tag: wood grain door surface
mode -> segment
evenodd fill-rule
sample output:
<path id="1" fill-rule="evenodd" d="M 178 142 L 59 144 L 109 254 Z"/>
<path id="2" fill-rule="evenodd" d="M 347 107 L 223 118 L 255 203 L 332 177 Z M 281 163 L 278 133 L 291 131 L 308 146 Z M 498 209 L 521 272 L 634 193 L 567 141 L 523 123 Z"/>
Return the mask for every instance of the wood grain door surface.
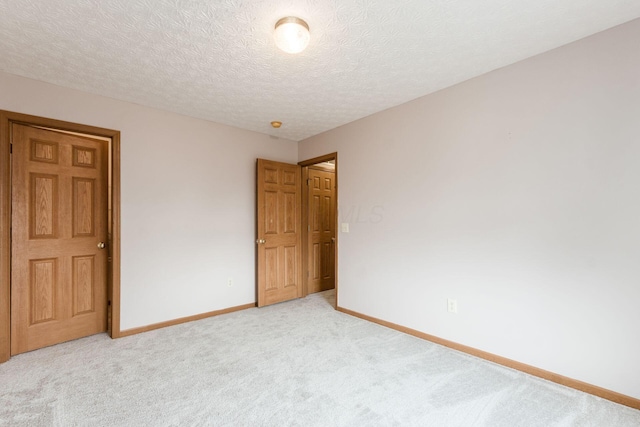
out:
<path id="1" fill-rule="evenodd" d="M 308 259 L 309 273 L 308 290 L 310 294 L 335 288 L 335 242 L 336 230 L 335 211 L 336 207 L 335 192 L 335 172 L 309 167 L 308 174 L 309 198 L 309 220 L 309 242 Z"/>
<path id="2" fill-rule="evenodd" d="M 297 165 L 276 162 L 262 159 L 257 160 L 257 272 L 258 306 L 263 306 L 302 297 L 301 240 L 301 168 Z"/>
<path id="3" fill-rule="evenodd" d="M 107 195 L 107 150 L 105 144 L 95 140 L 12 123 L 13 146 L 12 169 L 12 262 L 11 285 L 11 355 L 105 331 L 107 327 L 107 250 L 99 247 L 100 242 L 107 242 Z"/>

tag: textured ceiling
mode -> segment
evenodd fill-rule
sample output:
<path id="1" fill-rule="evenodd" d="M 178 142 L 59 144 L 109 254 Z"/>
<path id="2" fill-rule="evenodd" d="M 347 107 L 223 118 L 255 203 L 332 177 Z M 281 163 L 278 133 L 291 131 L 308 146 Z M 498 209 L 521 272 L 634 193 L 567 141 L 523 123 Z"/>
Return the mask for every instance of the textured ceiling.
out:
<path id="1" fill-rule="evenodd" d="M 628 21 L 640 17 L 640 0 L 229 0 L 0 0 L 0 70 L 68 87 L 295 140 L 305 138 Z M 275 47 L 271 33 L 276 20 L 292 14 L 308 21 L 312 38 L 308 49 L 299 55 L 286 54 Z M 277 119 L 284 123 L 280 130 L 271 129 L 269 122 Z"/>

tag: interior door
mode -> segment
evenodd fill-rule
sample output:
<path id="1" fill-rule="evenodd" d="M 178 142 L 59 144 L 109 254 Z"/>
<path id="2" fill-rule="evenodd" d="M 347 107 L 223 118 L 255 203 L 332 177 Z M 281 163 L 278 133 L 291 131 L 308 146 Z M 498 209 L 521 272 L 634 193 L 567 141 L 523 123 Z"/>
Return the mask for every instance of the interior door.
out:
<path id="1" fill-rule="evenodd" d="M 105 331 L 107 326 L 107 281 L 106 274 L 107 252 L 105 248 L 108 229 L 107 149 L 105 144 L 91 139 L 12 123 L 12 234 L 11 311 L 11 355 Z"/>
<path id="2" fill-rule="evenodd" d="M 335 172 L 310 166 L 308 170 L 309 202 L 309 244 L 308 257 L 309 275 L 308 288 L 310 294 L 335 288 L 335 243 L 336 229 L 335 212 L 336 206 L 335 193 Z"/>
<path id="3" fill-rule="evenodd" d="M 257 280 L 258 307 L 302 297 L 301 241 L 301 168 L 296 165 L 258 159 L 257 166 Z"/>

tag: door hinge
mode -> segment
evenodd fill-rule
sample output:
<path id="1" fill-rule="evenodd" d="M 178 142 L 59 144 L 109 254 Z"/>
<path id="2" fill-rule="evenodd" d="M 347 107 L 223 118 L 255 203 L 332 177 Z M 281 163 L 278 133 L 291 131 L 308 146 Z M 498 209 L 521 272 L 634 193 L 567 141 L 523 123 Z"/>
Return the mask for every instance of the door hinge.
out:
<path id="1" fill-rule="evenodd" d="M 310 179 L 307 179 L 307 186 L 310 186 L 310 184 L 312 180 L 313 179 L 308 178 Z"/>

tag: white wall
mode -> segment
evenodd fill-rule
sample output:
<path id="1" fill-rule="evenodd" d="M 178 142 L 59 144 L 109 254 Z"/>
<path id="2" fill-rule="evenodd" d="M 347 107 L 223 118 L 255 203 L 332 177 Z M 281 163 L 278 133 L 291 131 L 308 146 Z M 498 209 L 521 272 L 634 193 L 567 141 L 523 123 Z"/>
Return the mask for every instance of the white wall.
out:
<path id="1" fill-rule="evenodd" d="M 122 258 L 121 283 L 121 329 L 127 329 L 191 315 L 255 302 L 255 158 L 260 157 L 295 163 L 297 159 L 297 143 L 260 134 L 43 83 L 0 72 L 0 109 L 113 129 L 121 131 Z M 234 278 L 234 287 L 227 287 L 227 278 Z"/>
<path id="2" fill-rule="evenodd" d="M 340 218 L 351 225 L 350 233 L 339 235 L 339 305 L 347 308 L 635 397 L 640 397 L 640 138 L 640 19 L 630 23 L 358 121 L 299 143 L 299 160 L 338 151 Z M 459 314 L 446 313 L 446 298 L 457 298 Z"/>

